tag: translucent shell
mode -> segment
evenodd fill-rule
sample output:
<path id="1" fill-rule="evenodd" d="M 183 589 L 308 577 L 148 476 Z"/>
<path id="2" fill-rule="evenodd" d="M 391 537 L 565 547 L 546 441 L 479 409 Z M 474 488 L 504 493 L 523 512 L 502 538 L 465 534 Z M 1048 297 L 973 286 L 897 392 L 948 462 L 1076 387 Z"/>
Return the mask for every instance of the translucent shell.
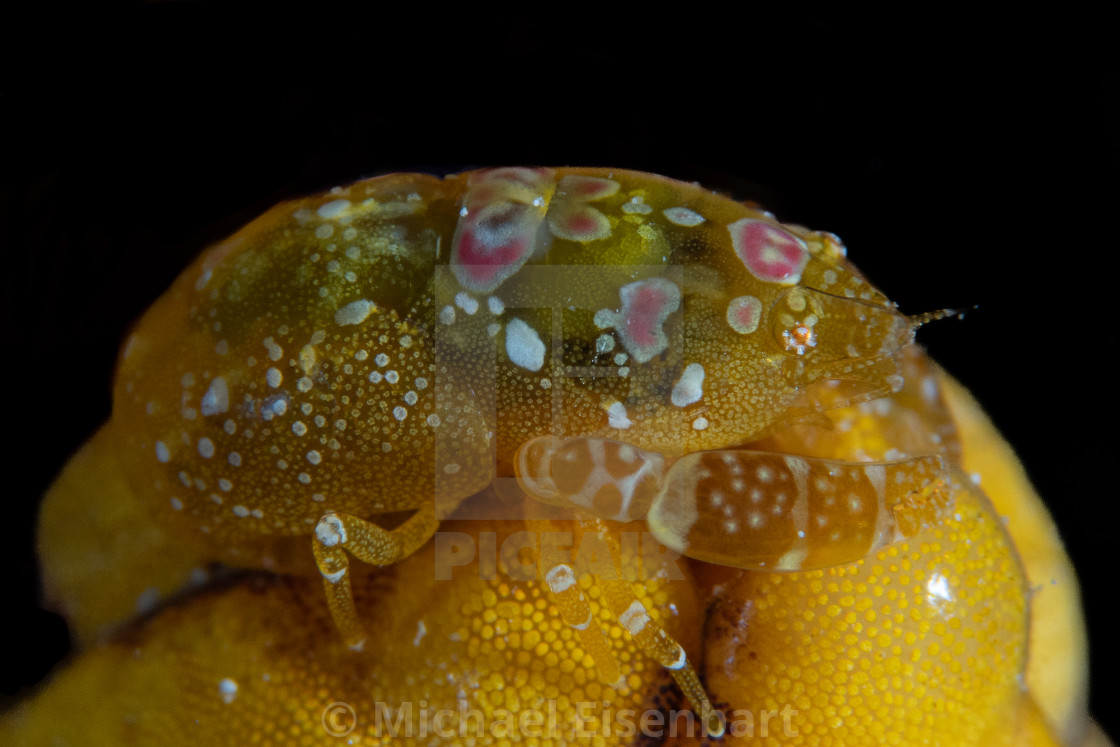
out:
<path id="1" fill-rule="evenodd" d="M 509 477 L 516 449 L 533 437 L 603 436 L 669 454 L 732 446 L 821 407 L 813 388 L 819 381 L 847 380 L 845 402 L 870 397 L 897 387 L 893 355 L 910 341 L 912 326 L 844 260 L 830 237 L 779 226 L 770 216 L 699 188 L 644 174 L 601 170 L 504 168 L 439 179 L 418 175 L 387 176 L 279 206 L 200 258 L 140 321 L 120 355 L 112 429 L 124 473 L 166 527 L 229 563 L 270 568 L 289 554 L 287 538 L 307 537 L 329 511 L 367 517 L 420 507 L 434 499 L 440 517 L 497 477 Z"/>

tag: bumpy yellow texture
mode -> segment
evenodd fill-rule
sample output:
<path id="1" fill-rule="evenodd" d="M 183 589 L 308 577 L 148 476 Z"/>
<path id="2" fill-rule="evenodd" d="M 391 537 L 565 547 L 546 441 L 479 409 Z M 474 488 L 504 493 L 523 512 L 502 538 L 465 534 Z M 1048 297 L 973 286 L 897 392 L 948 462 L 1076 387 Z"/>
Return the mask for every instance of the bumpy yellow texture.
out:
<path id="1" fill-rule="evenodd" d="M 5 720 L 11 743 L 44 744 L 61 735 L 74 744 L 178 744 L 213 740 L 306 744 L 335 744 L 322 722 L 346 728 L 350 711 L 331 702 L 346 702 L 366 727 L 377 712 L 376 702 L 427 701 L 431 713 L 445 707 L 458 713 L 459 688 L 475 703 L 486 683 L 502 682 L 522 709 L 566 696 L 557 719 L 575 729 L 573 698 L 603 696 L 585 662 L 573 667 L 571 648 L 525 649 L 528 643 L 572 640 L 538 583 L 478 582 L 475 565 L 456 568 L 453 582 L 433 582 L 434 551 L 431 547 L 401 565 L 360 578 L 359 607 L 369 618 L 373 645 L 360 655 L 346 650 L 333 633 L 317 583 L 254 577 L 204 594 L 89 652 L 59 674 L 44 693 Z M 934 532 L 942 552 L 932 552 L 928 537 L 916 541 L 917 557 L 898 546 L 865 563 L 806 574 L 749 574 L 704 567 L 696 569 L 724 581 L 704 624 L 691 595 L 709 588 L 702 580 L 664 585 L 656 608 L 694 656 L 704 629 L 704 676 L 716 701 L 730 712 L 741 708 L 752 712 L 755 743 L 759 743 L 763 712 L 769 710 L 770 744 L 1057 744 L 1029 698 L 1016 696 L 1026 640 L 1021 581 L 994 582 L 1015 569 L 997 521 L 972 497 L 962 499 L 962 520 Z M 616 708 L 678 704 L 663 672 L 626 644 L 628 636 L 614 627 L 613 638 L 637 692 L 612 702 Z M 1079 634 L 1077 628 L 1044 640 L 1033 636 L 1031 657 L 1045 664 L 1029 670 L 1028 693 L 1055 680 L 1080 693 L 1085 663 L 1083 646 L 1073 645 L 1070 660 L 1038 654 Z M 1003 482 L 989 484 L 1009 506 L 1036 512 L 1035 495 Z M 1042 699 L 1048 717 L 1066 734 L 1082 732 L 1084 710 L 1055 711 Z M 1052 603 L 1034 608 L 1034 623 L 1060 629 L 1047 618 L 1076 619 L 1076 612 Z M 965 429 L 965 457 L 993 447 L 994 433 Z M 796 737 L 777 739 L 785 703 L 798 710 Z M 953 410 L 984 423 L 972 404 L 953 389 Z M 950 598 L 931 602 L 929 581 L 941 572 Z M 469 522 L 444 527 L 473 533 L 494 527 Z M 224 679 L 237 683 L 236 697 L 227 704 L 221 688 Z M 989 464 L 989 470 L 1016 468 L 1005 453 Z"/>
<path id="2" fill-rule="evenodd" d="M 1086 722 L 1088 647 L 1076 574 L 1043 502 L 1028 481 L 1023 466 L 969 393 L 950 377 L 942 376 L 946 401 L 957 425 L 964 448 L 962 464 L 967 473 L 979 475 L 982 487 L 1000 516 L 1006 518 L 1006 525 L 1025 567 L 1031 590 L 1031 617 L 1030 650 L 1026 681 L 1038 705 L 1068 744 L 1076 744 L 1085 732 Z"/>
<path id="3" fill-rule="evenodd" d="M 616 690 L 600 683 L 574 632 L 564 624 L 540 579 L 480 581 L 478 563 L 455 568 L 453 581 L 435 581 L 436 553 L 432 544 L 396 567 L 360 575 L 355 582 L 358 605 L 369 621 L 370 638 L 360 654 L 343 647 L 329 617 L 318 581 L 254 577 L 202 594 L 184 605 L 170 608 L 145 625 L 85 654 L 28 707 L 11 715 L 4 727 L 15 744 L 152 744 L 217 743 L 332 744 L 330 731 L 355 726 L 349 737 L 363 744 L 390 744 L 411 735 L 417 744 L 429 741 L 420 733 L 421 710 L 449 712 L 428 728 L 439 726 L 458 736 L 462 712 L 475 712 L 463 726 L 468 736 L 481 724 L 485 743 L 500 743 L 512 722 L 510 740 L 518 740 L 522 711 L 540 713 L 541 723 L 525 720 L 527 730 L 538 727 L 543 744 L 565 743 L 581 733 L 600 731 L 601 713 L 681 706 L 665 671 L 635 648 L 629 636 L 615 625 L 608 636 L 625 672 L 625 683 Z M 691 578 L 676 582 L 652 581 L 639 588 L 639 598 L 690 651 L 698 651 L 701 619 Z M 521 523 L 445 523 L 447 531 L 496 531 L 498 547 L 510 533 L 527 528 Z M 412 720 L 393 730 L 402 709 L 412 707 Z M 596 606 L 596 621 L 609 629 L 611 617 Z M 573 531 L 571 524 L 555 524 L 555 531 Z M 584 586 L 594 602 L 599 591 Z M 496 500 L 489 492 L 478 498 Z"/>
<path id="4" fill-rule="evenodd" d="M 731 719 L 727 739 L 766 744 L 1076 744 L 1084 727 L 1084 650 L 1072 573 L 1038 501 L 975 406 L 950 389 L 963 440 L 941 398 L 937 373 L 907 340 L 906 322 L 845 262 L 834 236 L 789 228 L 810 254 L 801 282 L 836 294 L 795 297 L 747 272 L 728 245 L 727 224 L 744 217 L 776 226 L 769 217 L 688 185 L 627 172 L 573 171 L 554 175 L 568 196 L 522 169 L 500 177 L 389 177 L 278 207 L 202 257 L 157 305 L 125 345 L 114 420 L 69 466 L 44 505 L 41 549 L 48 592 L 86 642 L 202 577 L 211 559 L 284 572 L 312 572 L 308 535 L 325 508 L 367 516 L 416 507 L 418 499 L 444 488 L 448 509 L 493 477 L 487 450 L 494 448 L 500 477 L 521 440 L 545 433 L 609 437 L 668 452 L 743 445 L 760 449 L 856 462 L 938 455 L 973 471 L 997 503 L 998 514 L 964 473 L 947 473 L 956 511 L 943 522 L 856 563 L 811 573 L 752 574 L 678 560 L 684 578 L 645 580 L 635 587 L 646 606 L 684 645 L 717 706 Z M 342 730 L 350 741 L 373 744 L 389 735 L 403 702 L 437 720 L 411 738 L 426 743 L 437 725 L 457 737 L 460 710 L 478 709 L 485 742 L 556 743 L 590 730 L 603 743 L 631 743 L 638 724 L 656 734 L 658 714 L 683 704 L 667 676 L 598 604 L 599 585 L 582 582 L 627 678 L 618 690 L 605 687 L 539 578 L 481 577 L 478 563 L 456 568 L 452 581 L 437 580 L 442 560 L 432 545 L 385 571 L 352 570 L 359 611 L 370 636 L 362 653 L 346 649 L 330 622 L 319 580 L 254 576 L 218 582 L 90 649 L 2 725 L 18 743 L 334 743 Z M 443 267 L 462 190 L 498 190 L 531 216 L 538 201 L 516 194 L 536 178 L 549 211 L 549 263 L 644 265 L 638 275 L 596 267 L 565 287 L 587 296 L 564 322 L 563 365 L 603 365 L 620 352 L 601 349 L 590 311 L 617 308 L 618 284 L 640 276 L 681 282 L 683 323 L 660 359 L 621 361 L 617 378 L 561 377 L 565 405 L 557 422 L 541 375 L 502 357 L 502 335 L 517 334 L 501 306 L 524 307 L 545 297 L 537 276 L 521 272 L 501 287 L 502 300 L 456 296 L 457 321 L 442 357 L 430 360 L 433 316 L 455 282 Z M 706 366 L 703 397 L 672 408 L 664 404 L 685 362 Z M 787 320 L 799 315 L 820 334 L 820 349 L 792 353 Z M 730 314 L 743 294 L 762 296 L 764 315 L 756 335 Z M 444 531 L 509 533 L 525 527 L 515 521 L 443 522 Z M 472 377 L 495 359 L 481 350 L 496 336 L 498 388 L 488 394 Z M 462 508 L 479 516 L 517 492 L 481 493 Z M 418 382 L 441 371 L 453 397 L 442 405 Z M 898 386 L 894 358 L 906 386 L 889 397 L 845 408 L 846 403 Z M 1040 606 L 1026 591 L 1048 580 L 1058 589 Z M 612 237 L 608 256 L 586 252 L 591 235 Z M 580 531 L 563 522 L 527 525 L 534 530 Z M 623 421 L 606 406 L 626 400 Z M 580 204 L 580 188 L 605 195 Z M 497 423 L 484 420 L 487 406 L 497 406 Z M 1011 513 L 1010 541 L 999 516 Z M 531 714 L 520 725 L 505 710 Z M 503 517 L 532 507 L 505 506 Z M 146 527 L 152 510 L 162 529 Z"/>

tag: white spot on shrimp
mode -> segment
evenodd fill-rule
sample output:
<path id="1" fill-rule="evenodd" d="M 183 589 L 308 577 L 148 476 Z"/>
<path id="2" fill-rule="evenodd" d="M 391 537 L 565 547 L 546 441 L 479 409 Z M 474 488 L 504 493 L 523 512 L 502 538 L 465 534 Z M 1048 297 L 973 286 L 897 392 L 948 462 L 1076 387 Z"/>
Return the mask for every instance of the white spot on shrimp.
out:
<path id="1" fill-rule="evenodd" d="M 519 318 L 514 318 L 507 324 L 505 343 L 507 355 L 513 364 L 531 371 L 539 371 L 543 365 L 546 348 L 539 335 L 533 328 Z"/>
<path id="2" fill-rule="evenodd" d="M 447 305 L 442 308 L 439 314 L 439 320 L 442 324 L 449 325 L 453 324 L 455 322 L 456 316 L 454 307 Z"/>
<path id="3" fill-rule="evenodd" d="M 360 324 L 377 308 L 374 302 L 364 299 L 360 299 L 352 302 L 336 310 L 334 317 L 336 323 L 341 326 Z"/>
<path id="4" fill-rule="evenodd" d="M 232 511 L 236 517 L 243 518 L 249 516 L 249 510 L 243 505 L 238 504 L 233 507 Z"/>
<path id="5" fill-rule="evenodd" d="M 697 363 L 691 363 L 685 367 L 680 379 L 676 384 L 671 394 L 671 401 L 674 406 L 684 407 L 700 400 L 704 394 L 702 386 L 705 376 L 705 371 L 702 365 Z"/>
<path id="6" fill-rule="evenodd" d="M 242 459 L 241 455 L 237 452 L 231 452 L 228 457 L 228 461 L 231 466 L 240 466 L 242 463 Z"/>
<path id="7" fill-rule="evenodd" d="M 627 429 L 632 425 L 632 421 L 628 418 L 628 414 L 624 405 L 620 402 L 615 401 L 611 404 L 607 410 L 609 426 L 618 429 Z"/>
<path id="8" fill-rule="evenodd" d="M 214 456 L 215 450 L 213 442 L 208 437 L 203 437 L 199 439 L 197 446 L 198 451 L 201 456 L 208 459 Z"/>
<path id="9" fill-rule="evenodd" d="M 692 424 L 693 429 L 698 431 L 705 430 L 709 425 L 709 421 L 704 417 L 702 416 L 695 419 Z"/>
<path id="10" fill-rule="evenodd" d="M 157 441 L 155 445 L 155 451 L 158 462 L 167 463 L 170 459 L 170 453 L 166 444 L 161 441 Z"/>
<path id="11" fill-rule="evenodd" d="M 496 316 L 501 315 L 505 309 L 504 302 L 499 298 L 495 296 L 490 296 L 487 300 L 488 308 L 491 313 Z"/>
<path id="12" fill-rule="evenodd" d="M 624 203 L 620 209 L 627 214 L 649 214 L 654 209 L 649 205 L 645 204 L 643 196 L 634 196 L 628 203 Z"/>
<path id="13" fill-rule="evenodd" d="M 457 293 L 454 299 L 455 305 L 464 311 L 467 315 L 473 315 L 477 312 L 479 305 L 477 300 L 464 291 Z"/>
<path id="14" fill-rule="evenodd" d="M 394 408 L 393 413 L 394 418 L 399 421 L 403 421 L 407 415 L 407 409 L 402 406 L 398 406 Z"/>
<path id="15" fill-rule="evenodd" d="M 398 372 L 394 370 L 390 370 L 385 373 L 385 379 L 388 383 L 392 384 L 396 384 L 399 380 L 399 376 Z"/>
<path id="16" fill-rule="evenodd" d="M 307 452 L 306 457 L 309 462 L 314 465 L 317 465 L 321 463 L 321 453 L 315 450 L 310 450 L 312 451 Z"/>
<path id="17" fill-rule="evenodd" d="M 223 377 L 219 376 L 212 381 L 209 388 L 200 401 L 200 411 L 203 416 L 207 416 L 227 412 L 229 403 L 228 396 L 229 396 L 227 383 Z"/>
<path id="18" fill-rule="evenodd" d="M 170 504 L 175 511 L 182 511 L 183 505 L 180 499 L 176 497 L 171 497 Z"/>
<path id="19" fill-rule="evenodd" d="M 266 373 L 266 380 L 269 386 L 275 388 L 280 386 L 283 380 L 282 374 L 276 367 L 270 367 Z"/>
<path id="20" fill-rule="evenodd" d="M 691 209 L 683 207 L 672 207 L 663 210 L 663 214 L 671 223 L 685 227 L 694 227 L 704 222 L 705 218 Z"/>
<path id="21" fill-rule="evenodd" d="M 336 218 L 346 210 L 351 204 L 349 200 L 343 199 L 336 199 L 321 205 L 318 209 L 318 215 L 322 218 L 328 220 Z"/>
<path id="22" fill-rule="evenodd" d="M 333 225 L 329 224 L 321 224 L 316 228 L 315 235 L 317 239 L 324 240 L 329 238 L 333 235 L 334 229 Z"/>
<path id="23" fill-rule="evenodd" d="M 268 337 L 262 342 L 268 351 L 269 358 L 273 361 L 279 361 L 283 356 L 283 349 L 280 345 L 276 343 L 272 337 Z"/>
<path id="24" fill-rule="evenodd" d="M 229 704 L 235 699 L 238 689 L 236 682 L 229 678 L 224 678 L 219 683 L 219 692 L 224 703 Z"/>

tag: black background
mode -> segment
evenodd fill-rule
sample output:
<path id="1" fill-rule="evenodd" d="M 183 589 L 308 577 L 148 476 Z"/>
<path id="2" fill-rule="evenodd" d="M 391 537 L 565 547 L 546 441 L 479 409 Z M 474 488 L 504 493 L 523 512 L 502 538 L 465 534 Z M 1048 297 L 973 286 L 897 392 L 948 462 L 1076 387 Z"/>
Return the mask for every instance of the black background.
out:
<path id="1" fill-rule="evenodd" d="M 934 357 L 973 391 L 1017 450 L 1053 512 L 1082 578 L 1091 634 L 1095 716 L 1115 735 L 1120 729 L 1113 703 L 1119 654 L 1113 612 L 1117 564 L 1115 355 L 1118 143 L 1115 65 L 1102 19 L 884 17 L 709 15 L 702 7 L 605 19 L 599 9 L 544 6 L 501 18 L 418 8 L 388 20 L 321 11 L 245 13 L 185 4 L 135 7 L 90 19 L 32 19 L 9 27 L 7 75 L 0 93 L 0 241 L 4 367 L 4 620 L 2 693 L 9 696 L 38 681 L 65 652 L 66 634 L 58 619 L 38 609 L 33 537 L 37 500 L 65 459 L 108 416 L 111 367 L 124 330 L 205 243 L 220 238 L 280 199 L 396 169 L 447 172 L 498 164 L 603 165 L 659 172 L 758 200 L 784 220 L 837 232 L 857 264 L 906 312 L 977 305 L 965 320 L 934 323 L 918 335 Z"/>

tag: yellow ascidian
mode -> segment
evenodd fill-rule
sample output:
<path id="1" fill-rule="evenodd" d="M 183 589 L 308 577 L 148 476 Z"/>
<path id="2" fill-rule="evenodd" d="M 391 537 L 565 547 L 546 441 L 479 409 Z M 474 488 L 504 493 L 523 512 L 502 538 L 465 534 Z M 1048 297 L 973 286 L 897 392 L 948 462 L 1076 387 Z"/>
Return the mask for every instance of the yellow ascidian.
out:
<path id="1" fill-rule="evenodd" d="M 498 168 L 445 177 L 392 174 L 279 205 L 200 256 L 138 322 L 120 350 L 112 419 L 70 463 L 42 506 L 40 546 L 47 592 L 86 649 L 39 694 L 4 717 L 0 733 L 20 743 L 517 744 L 741 741 L 769 745 L 1086 745 L 1084 647 L 1075 579 L 1044 511 L 975 405 L 912 345 L 916 328 L 943 313 L 906 317 L 853 267 L 836 235 L 779 223 L 771 214 L 704 189 L 644 173 L 604 169 Z"/>

